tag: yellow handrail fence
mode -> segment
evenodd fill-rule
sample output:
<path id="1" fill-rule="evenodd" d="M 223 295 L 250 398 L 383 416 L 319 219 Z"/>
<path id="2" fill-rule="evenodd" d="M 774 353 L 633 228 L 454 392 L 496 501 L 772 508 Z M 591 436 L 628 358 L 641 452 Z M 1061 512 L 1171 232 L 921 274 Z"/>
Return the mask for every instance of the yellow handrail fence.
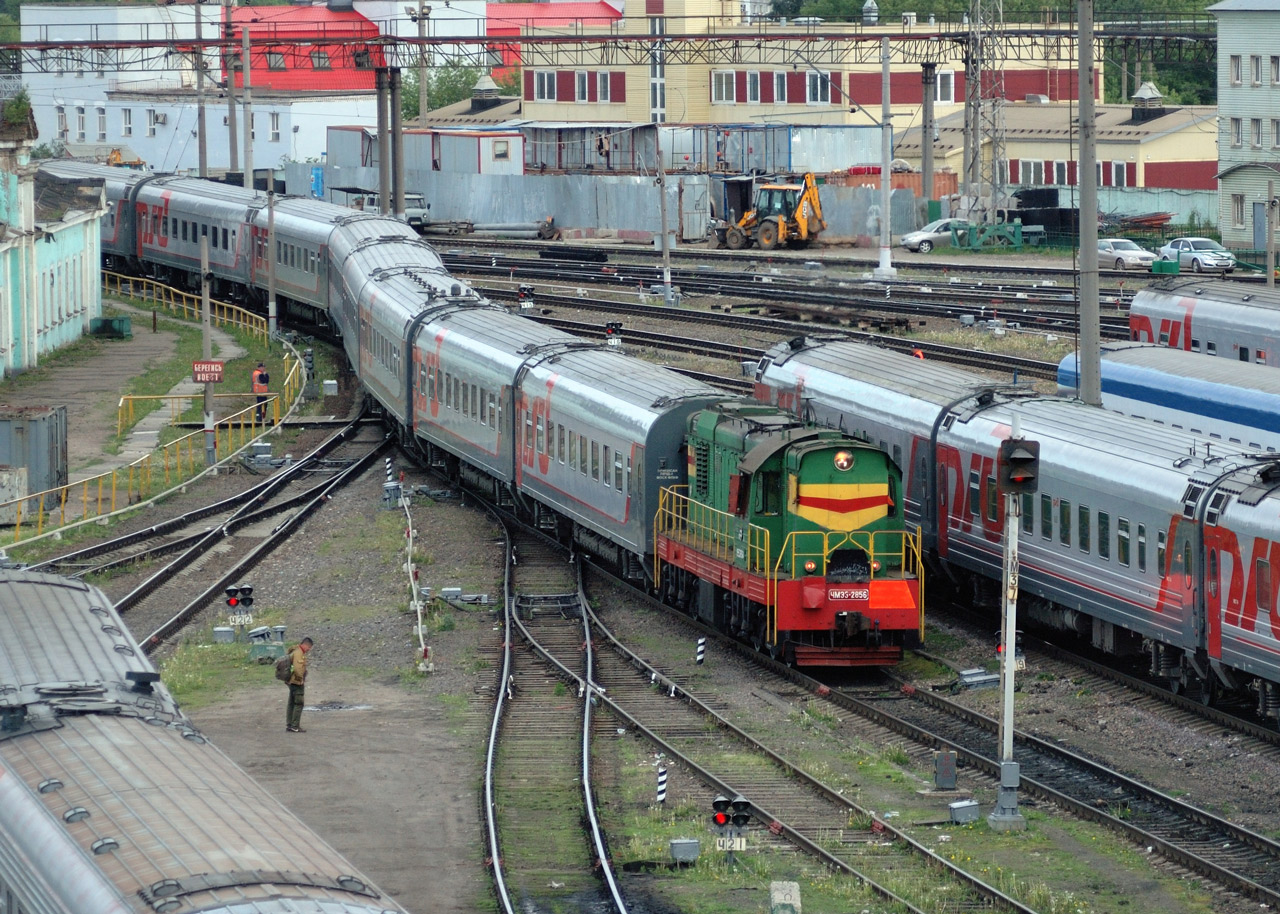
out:
<path id="1" fill-rule="evenodd" d="M 167 443 L 127 465 L 65 485 L 0 503 L 0 524 L 12 524 L 12 544 L 21 541 L 24 535 L 36 536 L 72 522 L 105 516 L 148 498 L 202 472 L 206 467 L 205 431 L 200 429 Z M 286 375 L 281 393 L 270 395 L 270 414 L 264 423 L 257 420 L 256 402 L 217 421 L 214 428 L 215 461 L 226 458 L 281 420 L 281 404 L 294 403 L 302 391 L 303 365 L 286 350 Z M 135 297 L 156 303 L 180 317 L 198 321 L 200 317 L 200 296 L 170 288 L 154 281 L 103 271 L 103 288 L 106 293 Z M 214 301 L 211 305 L 211 319 L 223 326 L 232 326 L 266 341 L 267 320 L 236 306 Z M 165 395 L 148 397 L 125 395 L 118 405 L 118 435 L 134 424 L 135 403 L 148 400 L 169 400 L 171 424 L 176 424 L 184 408 L 174 401 L 190 401 L 197 398 Z M 215 396 L 252 398 L 252 392 Z"/>

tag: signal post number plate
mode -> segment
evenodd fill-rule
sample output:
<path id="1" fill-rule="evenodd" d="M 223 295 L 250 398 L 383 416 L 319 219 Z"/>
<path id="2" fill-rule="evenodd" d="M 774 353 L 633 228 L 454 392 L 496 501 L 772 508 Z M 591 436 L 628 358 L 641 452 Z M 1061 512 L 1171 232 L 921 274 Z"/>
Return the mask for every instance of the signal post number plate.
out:
<path id="1" fill-rule="evenodd" d="M 246 626 L 253 624 L 253 618 L 252 614 L 246 613 L 233 613 L 228 615 L 228 624 L 234 626 Z"/>
<path id="2" fill-rule="evenodd" d="M 716 840 L 716 849 L 720 851 L 746 851 L 746 837 L 718 837 Z"/>

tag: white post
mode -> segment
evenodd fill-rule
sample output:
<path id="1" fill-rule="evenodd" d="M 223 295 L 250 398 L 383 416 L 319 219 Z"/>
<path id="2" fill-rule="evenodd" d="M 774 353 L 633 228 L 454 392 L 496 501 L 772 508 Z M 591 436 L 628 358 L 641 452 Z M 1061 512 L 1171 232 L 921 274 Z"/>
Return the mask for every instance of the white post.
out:
<path id="1" fill-rule="evenodd" d="M 1276 220 L 1275 191 L 1274 180 L 1269 180 L 1267 184 L 1267 193 L 1266 210 L 1267 218 L 1266 269 L 1266 282 L 1268 288 L 1275 288 L 1275 273 L 1276 247 L 1275 242 Z"/>
<path id="2" fill-rule="evenodd" d="M 278 321 L 276 289 L 275 250 L 275 209 L 274 190 L 269 188 L 267 192 L 268 212 L 267 246 L 268 306 L 269 338 L 273 338 L 277 335 Z"/>
<path id="3" fill-rule="evenodd" d="M 661 145 L 661 121 L 655 121 L 655 150 L 657 161 L 657 184 L 660 195 L 660 214 L 661 246 L 664 298 L 664 304 L 670 307 L 673 303 L 673 294 L 671 282 L 671 266 L 665 174 L 665 169 Z"/>
<path id="4" fill-rule="evenodd" d="M 202 321 L 202 355 L 205 362 L 212 359 L 210 280 L 208 237 L 202 230 L 200 241 Z M 204 384 L 203 421 L 205 433 L 205 443 L 206 465 L 211 466 L 216 463 L 216 443 L 214 427 L 214 387 L 212 381 Z"/>
<path id="5" fill-rule="evenodd" d="M 892 136 L 890 86 L 890 62 L 889 37 L 881 38 L 882 86 L 881 137 L 882 143 L 880 208 L 881 212 L 879 266 L 872 272 L 876 279 L 892 279 L 897 275 L 891 261 L 891 212 Z"/>

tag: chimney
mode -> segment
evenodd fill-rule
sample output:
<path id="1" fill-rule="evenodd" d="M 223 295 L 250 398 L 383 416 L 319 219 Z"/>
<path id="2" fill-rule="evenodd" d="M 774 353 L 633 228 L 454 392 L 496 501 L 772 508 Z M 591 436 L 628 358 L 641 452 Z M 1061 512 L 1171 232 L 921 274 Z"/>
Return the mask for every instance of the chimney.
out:
<path id="1" fill-rule="evenodd" d="M 470 113 L 475 114 L 492 108 L 501 104 L 500 91 L 497 85 L 487 73 L 480 77 L 473 89 L 471 100 Z"/>
<path id="2" fill-rule="evenodd" d="M 1133 104 L 1131 119 L 1136 122 L 1145 122 L 1162 116 L 1166 113 L 1164 108 L 1162 95 L 1151 81 L 1144 81 L 1131 97 Z"/>

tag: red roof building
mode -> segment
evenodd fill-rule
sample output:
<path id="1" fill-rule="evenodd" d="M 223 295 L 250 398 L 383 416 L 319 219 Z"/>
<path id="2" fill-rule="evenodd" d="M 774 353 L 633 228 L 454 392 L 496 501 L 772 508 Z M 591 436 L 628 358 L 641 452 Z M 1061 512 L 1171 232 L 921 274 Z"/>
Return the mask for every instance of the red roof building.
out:
<path id="1" fill-rule="evenodd" d="M 486 4 L 486 34 L 490 36 L 516 36 L 528 31 L 583 26 L 590 28 L 606 27 L 624 18 L 620 11 L 602 0 L 568 0 L 568 2 L 490 2 Z M 493 71 L 494 78 L 499 79 L 521 64 L 519 45 L 494 44 L 493 49 L 501 53 L 502 67 Z"/>
<path id="2" fill-rule="evenodd" d="M 241 41 L 243 29 L 248 28 L 251 43 L 250 60 L 251 86 L 253 90 L 287 91 L 292 90 L 349 92 L 375 89 L 374 67 L 386 66 L 381 48 L 361 43 L 358 39 L 376 40 L 380 32 L 375 24 L 355 10 L 332 10 L 325 7 L 286 6 L 230 7 L 232 34 L 237 43 Z M 242 87 L 243 81 L 236 54 L 235 86 Z M 223 76 L 225 80 L 227 61 L 223 60 Z"/>

